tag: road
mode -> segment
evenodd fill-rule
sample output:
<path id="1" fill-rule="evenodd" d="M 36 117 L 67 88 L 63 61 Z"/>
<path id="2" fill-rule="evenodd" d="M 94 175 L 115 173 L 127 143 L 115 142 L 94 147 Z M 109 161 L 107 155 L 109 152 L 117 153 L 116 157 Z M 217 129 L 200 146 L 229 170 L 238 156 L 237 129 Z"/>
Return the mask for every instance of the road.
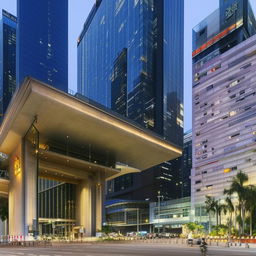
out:
<path id="1" fill-rule="evenodd" d="M 198 247 L 174 247 L 173 245 L 153 244 L 109 244 L 79 244 L 56 246 L 45 248 L 0 248 L 0 256 L 68 256 L 66 255 L 75 256 L 129 256 L 133 255 L 140 256 L 201 256 Z M 243 256 L 256 255 L 256 249 L 230 248 L 223 248 L 211 247 L 210 246 L 208 256 Z"/>

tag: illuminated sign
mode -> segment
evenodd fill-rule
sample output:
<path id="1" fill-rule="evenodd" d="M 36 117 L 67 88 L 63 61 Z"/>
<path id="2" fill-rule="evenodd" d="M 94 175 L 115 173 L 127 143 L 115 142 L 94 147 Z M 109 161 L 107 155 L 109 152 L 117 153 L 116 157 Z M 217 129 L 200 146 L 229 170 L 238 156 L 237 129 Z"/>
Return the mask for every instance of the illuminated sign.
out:
<path id="1" fill-rule="evenodd" d="M 232 170 L 229 168 L 225 169 L 224 168 L 224 173 L 228 173 Z"/>
<path id="2" fill-rule="evenodd" d="M 20 161 L 19 157 L 15 157 L 14 164 L 14 171 L 15 175 L 18 175 L 21 171 Z"/>
<path id="3" fill-rule="evenodd" d="M 233 16 L 238 9 L 238 3 L 236 2 L 234 3 L 229 7 L 226 9 L 225 16 L 226 20 L 227 20 Z"/>
<path id="4" fill-rule="evenodd" d="M 215 36 L 204 44 L 194 51 L 192 53 L 192 57 L 194 57 L 217 42 L 227 35 L 233 31 L 237 28 L 238 28 L 237 24 L 234 24 L 232 25 Z M 240 23 L 239 27 L 241 25 Z"/>

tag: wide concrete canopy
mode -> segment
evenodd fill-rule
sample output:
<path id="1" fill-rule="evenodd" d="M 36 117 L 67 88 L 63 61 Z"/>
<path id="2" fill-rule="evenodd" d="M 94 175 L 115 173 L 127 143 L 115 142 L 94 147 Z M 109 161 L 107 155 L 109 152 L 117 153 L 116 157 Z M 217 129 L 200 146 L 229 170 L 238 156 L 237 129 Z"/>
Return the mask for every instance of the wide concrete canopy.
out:
<path id="1" fill-rule="evenodd" d="M 140 128 L 103 110 L 47 85 L 33 79 L 27 79 L 14 96 L 8 109 L 0 129 L 0 151 L 9 154 L 13 151 L 22 137 L 26 134 L 34 119 L 37 115 L 37 121 L 36 126 L 43 138 L 51 139 L 64 140 L 68 137 L 73 143 L 82 144 L 80 143 L 88 144 L 89 143 L 103 150 L 110 152 L 115 155 L 116 161 L 137 169 L 143 170 L 168 160 L 181 156 L 181 149 L 167 142 L 159 137 Z"/>

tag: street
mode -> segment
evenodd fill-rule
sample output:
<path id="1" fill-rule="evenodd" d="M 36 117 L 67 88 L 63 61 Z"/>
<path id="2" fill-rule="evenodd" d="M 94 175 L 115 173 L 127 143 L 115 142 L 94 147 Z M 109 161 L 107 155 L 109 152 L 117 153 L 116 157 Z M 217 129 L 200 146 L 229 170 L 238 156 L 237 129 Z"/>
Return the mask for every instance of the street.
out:
<path id="1" fill-rule="evenodd" d="M 201 255 L 198 247 L 186 247 L 169 245 L 157 244 L 137 244 L 133 243 L 129 244 L 114 244 L 108 243 L 106 244 L 83 244 L 61 245 L 55 245 L 52 247 L 42 248 L 0 248 L 0 256 L 20 256 L 24 255 L 31 256 L 64 256 L 68 255 L 77 256 L 113 256 L 111 255 L 122 256 L 134 255 L 141 256 L 147 255 L 158 256 L 199 256 Z M 239 256 L 256 255 L 256 249 L 232 248 L 211 247 L 210 246 L 208 256 Z"/>

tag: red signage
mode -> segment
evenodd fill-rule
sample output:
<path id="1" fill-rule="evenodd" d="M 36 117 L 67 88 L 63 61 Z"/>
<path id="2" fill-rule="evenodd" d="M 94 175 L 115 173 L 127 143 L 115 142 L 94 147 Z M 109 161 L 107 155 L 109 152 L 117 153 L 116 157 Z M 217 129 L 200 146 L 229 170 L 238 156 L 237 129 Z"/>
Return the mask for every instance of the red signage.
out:
<path id="1" fill-rule="evenodd" d="M 194 57 L 212 45 L 224 37 L 231 32 L 236 29 L 236 24 L 234 24 L 232 25 L 215 36 L 204 44 L 194 51 L 192 53 L 192 57 Z"/>

